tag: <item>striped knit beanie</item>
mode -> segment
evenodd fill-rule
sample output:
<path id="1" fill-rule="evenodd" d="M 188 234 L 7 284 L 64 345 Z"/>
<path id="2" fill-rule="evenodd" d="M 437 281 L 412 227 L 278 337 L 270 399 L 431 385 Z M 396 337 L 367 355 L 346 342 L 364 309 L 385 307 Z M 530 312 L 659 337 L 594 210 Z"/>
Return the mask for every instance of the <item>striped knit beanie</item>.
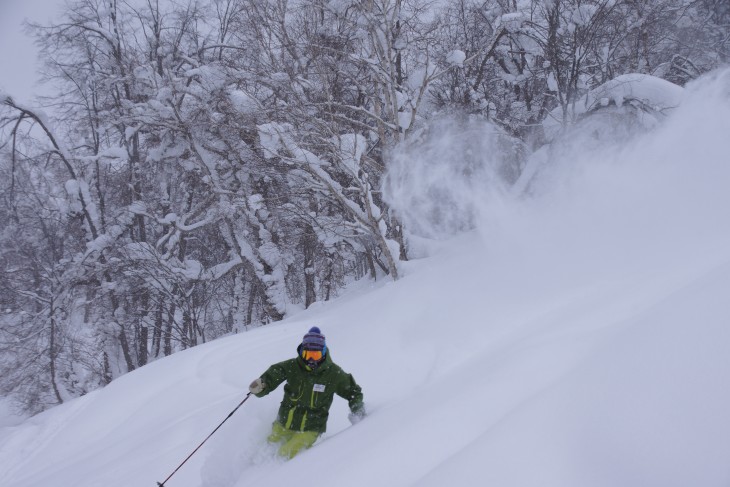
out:
<path id="1" fill-rule="evenodd" d="M 310 329 L 304 336 L 302 342 L 302 348 L 306 350 L 320 350 L 324 351 L 326 348 L 325 340 L 325 336 L 321 332 L 319 328 L 315 326 Z"/>

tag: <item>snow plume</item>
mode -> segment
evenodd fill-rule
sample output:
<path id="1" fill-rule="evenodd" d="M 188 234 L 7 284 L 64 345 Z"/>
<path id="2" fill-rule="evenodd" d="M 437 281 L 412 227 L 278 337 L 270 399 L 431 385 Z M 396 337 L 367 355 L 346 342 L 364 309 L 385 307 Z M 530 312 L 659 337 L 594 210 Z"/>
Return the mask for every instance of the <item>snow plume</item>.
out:
<path id="1" fill-rule="evenodd" d="M 614 130 L 606 124 L 617 122 L 616 118 L 602 119 L 600 113 L 591 115 L 550 146 L 533 155 L 527 166 L 535 171 L 523 193 L 497 211 L 492 207 L 481 209 L 478 225 L 485 233 L 494 253 L 519 276 L 532 283 L 543 279 L 545 285 L 556 276 L 573 283 L 593 281 L 598 274 L 605 281 L 635 273 L 637 268 L 660 268 L 670 261 L 680 267 L 697 255 L 711 260 L 722 254 L 730 243 L 727 209 L 730 205 L 730 165 L 727 158 L 730 150 L 730 69 L 707 76 L 689 85 L 682 104 L 655 128 L 632 134 Z"/>
<path id="2" fill-rule="evenodd" d="M 548 274 L 572 269 L 587 274 L 601 265 L 602 271 L 611 271 L 610 260 L 628 270 L 633 259 L 653 259 L 657 262 L 692 249 L 728 241 L 726 210 L 730 205 L 730 164 L 726 163 L 730 148 L 730 69 L 712 73 L 688 85 L 681 105 L 654 127 L 644 127 L 633 122 L 632 107 L 608 107 L 591 114 L 554 142 L 531 155 L 523 169 L 518 156 L 509 161 L 510 146 L 495 128 L 484 122 L 445 120 L 434 124 L 394 153 L 384 188 L 386 198 L 415 235 L 442 239 L 471 228 L 479 228 L 491 245 L 500 247 L 518 265 Z M 550 255 L 560 255 L 571 262 L 558 262 Z M 511 171 L 521 167 L 521 176 L 516 179 Z M 594 262 L 601 255 L 602 264 Z"/>
<path id="3" fill-rule="evenodd" d="M 505 184 L 513 173 L 510 161 L 504 155 L 508 152 L 515 153 L 512 140 L 500 133 L 496 127 L 481 119 L 446 117 L 433 122 L 393 152 L 384 184 L 384 197 L 395 210 L 413 234 L 430 238 L 443 239 L 473 228 L 479 211 L 505 191 Z"/>

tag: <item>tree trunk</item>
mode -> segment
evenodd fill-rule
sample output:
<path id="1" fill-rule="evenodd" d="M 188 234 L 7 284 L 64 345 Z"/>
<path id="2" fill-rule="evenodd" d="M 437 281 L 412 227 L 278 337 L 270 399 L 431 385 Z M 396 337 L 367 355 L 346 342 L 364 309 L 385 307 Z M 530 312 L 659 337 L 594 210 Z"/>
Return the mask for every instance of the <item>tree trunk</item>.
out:
<path id="1" fill-rule="evenodd" d="M 403 228 L 402 224 L 399 219 L 395 214 L 393 210 L 389 209 L 390 219 L 390 229 L 392 234 L 392 238 L 398 243 L 399 247 L 399 260 L 404 261 L 408 261 L 407 249 L 403 232 Z"/>
<path id="2" fill-rule="evenodd" d="M 64 402 L 58 387 L 56 377 L 56 354 L 57 356 L 56 347 L 57 349 L 56 340 L 56 323 L 55 312 L 54 297 L 51 296 L 49 316 L 50 320 L 49 354 L 50 379 L 54 394 L 59 405 Z"/>
<path id="3" fill-rule="evenodd" d="M 113 374 L 111 368 L 108 355 L 106 351 L 102 352 L 103 375 L 103 379 L 106 385 L 112 382 L 113 378 Z"/>
<path id="4" fill-rule="evenodd" d="M 148 360 L 148 328 L 146 325 L 142 325 L 140 329 L 140 335 L 138 345 L 138 362 L 139 366 L 143 366 L 147 364 Z"/>
<path id="5" fill-rule="evenodd" d="M 172 331 L 174 320 L 175 310 L 176 308 L 174 303 L 170 305 L 168 313 L 167 321 L 164 326 L 163 340 L 164 340 L 163 348 L 163 352 L 166 357 L 172 354 Z"/>
<path id="6" fill-rule="evenodd" d="M 121 348 L 124 356 L 127 367 L 127 372 L 133 371 L 136 367 L 132 359 L 132 355 L 129 343 L 126 332 L 122 324 L 115 322 L 115 323 L 119 328 L 119 332 L 117 336 Z"/>
<path id="7" fill-rule="evenodd" d="M 245 324 L 246 326 L 250 326 L 252 324 L 253 316 L 253 312 L 255 304 L 255 300 L 257 293 L 256 285 L 254 283 L 250 286 L 249 295 Z"/>
<path id="8" fill-rule="evenodd" d="M 161 295 L 160 300 L 157 306 L 155 317 L 155 324 L 153 332 L 152 345 L 152 353 L 155 358 L 159 357 L 163 324 L 163 300 Z"/>
<path id="9" fill-rule="evenodd" d="M 316 301 L 315 276 L 315 252 L 317 240 L 315 232 L 311 225 L 307 225 L 302 239 L 302 243 L 304 258 L 304 271 L 305 293 L 305 308 L 307 308 Z"/>

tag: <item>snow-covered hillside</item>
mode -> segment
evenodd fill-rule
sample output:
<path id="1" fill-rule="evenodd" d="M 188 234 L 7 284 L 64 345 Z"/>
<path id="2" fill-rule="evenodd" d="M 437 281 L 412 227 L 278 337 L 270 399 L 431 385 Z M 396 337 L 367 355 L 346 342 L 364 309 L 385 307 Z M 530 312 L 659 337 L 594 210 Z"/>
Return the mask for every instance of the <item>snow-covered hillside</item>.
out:
<path id="1" fill-rule="evenodd" d="M 245 396 L 247 385 L 272 363 L 292 357 L 302 335 L 314 324 L 325 332 L 333 359 L 362 384 L 369 415 L 364 422 L 348 428 L 346 402 L 336 399 L 326 436 L 312 449 L 285 463 L 265 441 L 281 397 L 280 390 L 262 399 L 251 398 L 166 485 L 170 487 L 234 487 L 315 484 L 323 487 L 468 485 L 558 487 L 730 486 L 730 352 L 730 71 L 704 78 L 688 89 L 684 101 L 658 129 L 619 147 L 567 152 L 535 172 L 528 199 L 501 194 L 474 195 L 480 229 L 448 241 L 419 243 L 431 256 L 406 263 L 403 278 L 396 282 L 359 282 L 337 301 L 317 305 L 287 320 L 182 352 L 121 377 L 105 388 L 0 431 L 0 484 L 9 487 L 51 486 L 102 487 L 153 486 L 164 479 Z"/>

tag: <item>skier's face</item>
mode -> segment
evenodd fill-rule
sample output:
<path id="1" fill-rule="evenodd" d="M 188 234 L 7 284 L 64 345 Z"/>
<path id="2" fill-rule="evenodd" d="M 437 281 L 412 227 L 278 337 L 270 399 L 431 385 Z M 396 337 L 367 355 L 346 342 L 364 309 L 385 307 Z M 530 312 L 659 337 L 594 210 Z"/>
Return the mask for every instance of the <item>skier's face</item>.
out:
<path id="1" fill-rule="evenodd" d="M 324 354 L 323 350 L 308 350 L 304 349 L 301 354 L 303 359 L 309 368 L 313 370 L 317 368 L 324 358 Z"/>
<path id="2" fill-rule="evenodd" d="M 323 354 L 321 350 L 305 350 L 302 352 L 302 356 L 305 361 L 308 362 L 311 360 L 318 362 L 322 359 Z"/>

